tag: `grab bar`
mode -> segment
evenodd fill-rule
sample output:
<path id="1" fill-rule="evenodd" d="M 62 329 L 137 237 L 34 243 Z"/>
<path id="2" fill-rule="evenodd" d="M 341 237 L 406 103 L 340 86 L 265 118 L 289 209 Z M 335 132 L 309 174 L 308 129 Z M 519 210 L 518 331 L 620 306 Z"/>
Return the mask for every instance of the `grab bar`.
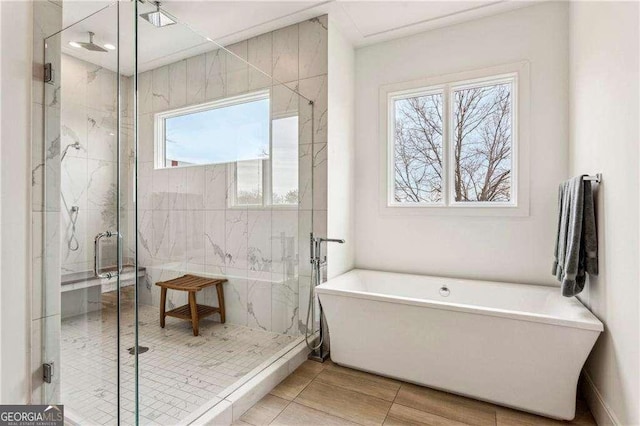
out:
<path id="1" fill-rule="evenodd" d="M 122 271 L 122 235 L 117 232 L 105 231 L 97 234 L 94 240 L 94 275 L 99 278 L 103 278 L 110 279 L 119 275 Z M 100 264 L 101 253 L 100 244 L 101 239 L 105 237 L 109 238 L 115 236 L 117 236 L 119 240 L 118 251 L 118 264 L 116 268 L 116 274 L 110 271 L 106 272 L 100 272 L 102 268 Z"/>

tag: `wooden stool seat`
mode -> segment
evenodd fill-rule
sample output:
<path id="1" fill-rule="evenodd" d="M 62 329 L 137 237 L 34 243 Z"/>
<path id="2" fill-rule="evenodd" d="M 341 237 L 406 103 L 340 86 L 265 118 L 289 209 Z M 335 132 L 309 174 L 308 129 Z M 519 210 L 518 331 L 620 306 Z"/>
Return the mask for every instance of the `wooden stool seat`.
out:
<path id="1" fill-rule="evenodd" d="M 162 282 L 158 282 L 155 284 L 161 288 L 160 313 L 160 324 L 163 329 L 165 326 L 165 318 L 168 316 L 191 321 L 194 336 L 198 336 L 199 332 L 199 322 L 200 318 L 219 313 L 221 322 L 225 324 L 225 307 L 224 300 L 223 283 L 227 281 L 226 279 L 215 279 L 196 276 L 188 274 L 178 278 Z M 168 289 L 183 291 L 189 291 L 188 295 L 189 303 L 166 312 L 166 295 Z M 204 305 L 196 304 L 196 293 L 202 289 L 216 285 L 217 296 L 218 294 L 219 307 L 215 307 Z"/>

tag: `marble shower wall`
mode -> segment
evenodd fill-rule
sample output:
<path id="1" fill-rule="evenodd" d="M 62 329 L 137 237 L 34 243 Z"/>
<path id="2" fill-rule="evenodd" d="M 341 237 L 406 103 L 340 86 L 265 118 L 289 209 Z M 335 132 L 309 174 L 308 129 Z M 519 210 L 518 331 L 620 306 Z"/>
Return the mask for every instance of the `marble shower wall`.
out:
<path id="1" fill-rule="evenodd" d="M 293 335 L 304 331 L 310 279 L 308 239 L 313 220 L 315 232 L 326 234 L 327 124 L 327 16 L 322 16 L 227 46 L 233 55 L 221 49 L 212 51 L 142 73 L 139 77 L 139 100 L 138 245 L 139 264 L 147 268 L 147 280 L 139 289 L 141 303 L 159 305 L 159 291 L 155 283 L 189 273 L 228 277 L 225 287 L 227 322 Z M 270 87 L 273 114 L 299 112 L 299 206 L 293 209 L 228 207 L 228 190 L 233 186 L 227 164 L 155 170 L 153 123 L 155 113 Z M 168 291 L 168 308 L 186 303 L 186 293 Z M 204 303 L 217 305 L 217 298 L 213 289 L 207 289 L 197 296 Z M 289 89 L 295 89 L 314 102 L 313 112 L 307 101 Z"/>
<path id="2" fill-rule="evenodd" d="M 108 230 L 116 231 L 117 163 L 117 74 L 99 66 L 63 54 L 61 66 L 62 87 L 61 92 L 60 128 L 61 132 L 60 147 L 61 153 L 68 147 L 66 155 L 61 163 L 60 248 L 62 274 L 93 270 L 93 242 L 96 234 Z M 116 261 L 114 241 L 105 241 L 102 265 L 114 265 Z M 71 210 L 74 206 L 79 208 L 74 228 Z M 80 149 L 73 149 L 72 144 L 79 144 Z M 130 182 L 126 182 L 123 187 L 129 186 Z"/>

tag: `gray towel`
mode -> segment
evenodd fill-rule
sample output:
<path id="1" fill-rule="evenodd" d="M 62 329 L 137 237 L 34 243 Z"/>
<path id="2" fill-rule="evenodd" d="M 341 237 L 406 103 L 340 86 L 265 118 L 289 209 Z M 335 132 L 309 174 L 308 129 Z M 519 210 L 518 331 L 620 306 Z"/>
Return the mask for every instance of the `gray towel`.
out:
<path id="1" fill-rule="evenodd" d="M 559 213 L 553 273 L 561 283 L 562 292 L 563 296 L 570 297 L 579 294 L 584 288 L 587 272 L 591 275 L 597 275 L 598 271 L 597 258 L 597 239 L 595 219 L 594 203 L 590 181 L 585 181 L 582 176 L 570 179 L 559 186 Z"/>

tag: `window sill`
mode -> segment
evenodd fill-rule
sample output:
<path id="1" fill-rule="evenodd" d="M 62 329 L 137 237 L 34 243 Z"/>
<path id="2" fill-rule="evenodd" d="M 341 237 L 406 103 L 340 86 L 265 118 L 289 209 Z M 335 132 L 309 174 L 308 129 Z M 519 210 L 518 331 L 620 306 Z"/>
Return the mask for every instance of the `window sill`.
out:
<path id="1" fill-rule="evenodd" d="M 478 206 L 461 205 L 455 206 L 437 205 L 407 206 L 389 205 L 383 204 L 380 209 L 380 214 L 387 216 L 437 216 L 460 217 L 529 217 L 529 211 L 528 205 L 522 205 L 516 206 L 512 205 L 490 206 L 486 205 Z"/>

